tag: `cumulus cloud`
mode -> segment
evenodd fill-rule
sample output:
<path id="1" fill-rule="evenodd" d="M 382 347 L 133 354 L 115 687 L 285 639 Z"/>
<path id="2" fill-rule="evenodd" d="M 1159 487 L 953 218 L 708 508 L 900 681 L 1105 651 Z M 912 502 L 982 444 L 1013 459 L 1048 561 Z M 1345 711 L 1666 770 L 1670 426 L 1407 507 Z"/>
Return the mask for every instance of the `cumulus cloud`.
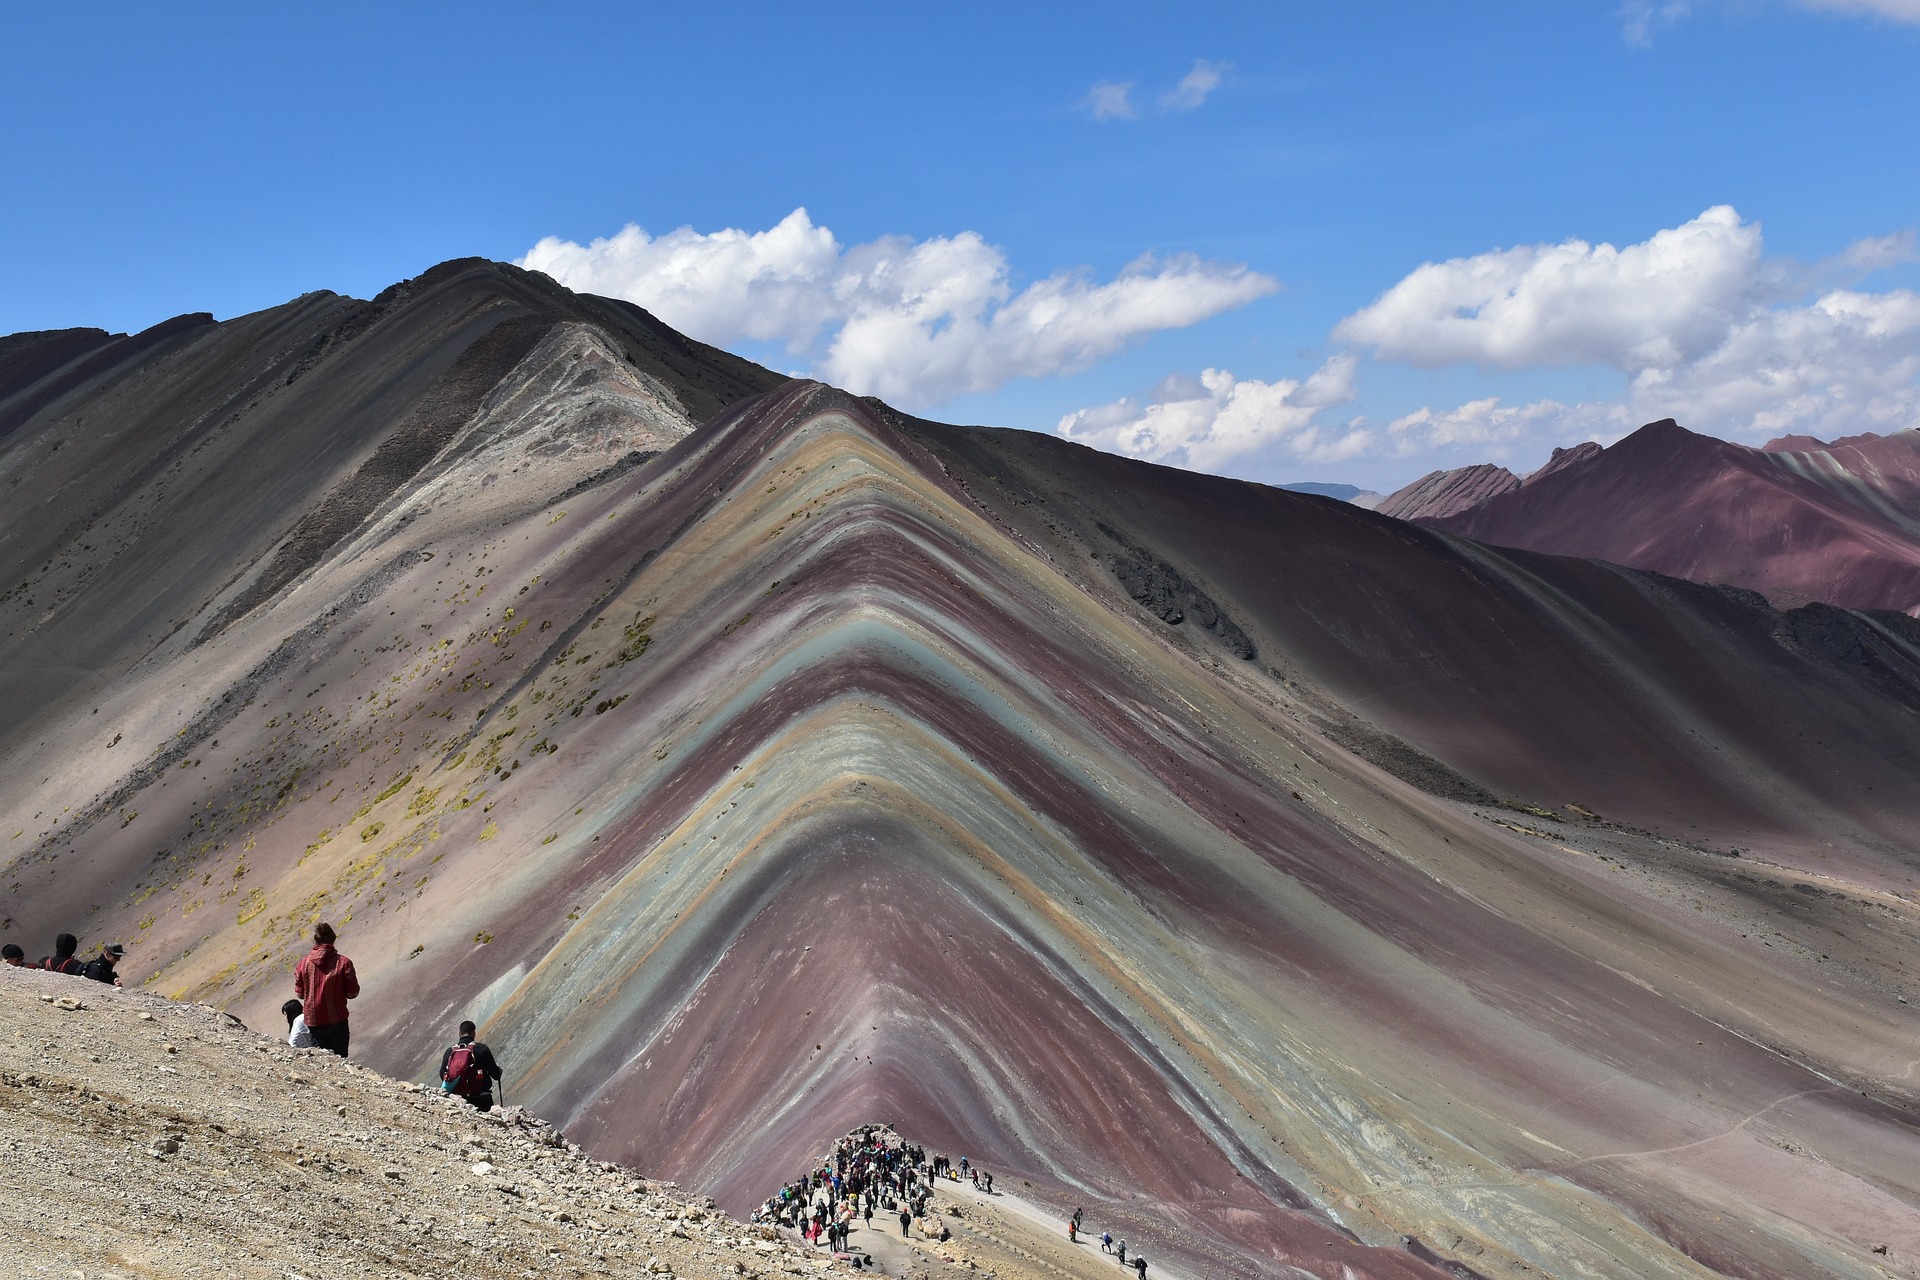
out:
<path id="1" fill-rule="evenodd" d="M 1099 81 L 1091 88 L 1081 104 L 1097 120 L 1103 121 L 1120 119 L 1129 120 L 1137 118 L 1138 110 L 1130 97 L 1136 86 L 1133 82 Z"/>
<path id="2" fill-rule="evenodd" d="M 1196 59 L 1192 67 L 1173 90 L 1163 95 L 1161 101 L 1164 108 L 1173 112 L 1184 112 L 1196 109 L 1222 84 L 1225 72 L 1229 69 L 1225 63 L 1214 63 L 1204 59 Z"/>
<path id="3" fill-rule="evenodd" d="M 1506 406 L 1499 397 L 1488 397 L 1440 412 L 1426 406 L 1391 422 L 1382 438 L 1382 453 L 1410 456 L 1470 446 L 1476 459 L 1504 460 L 1514 452 L 1516 446 L 1544 441 L 1567 443 L 1584 439 L 1608 441 L 1626 434 L 1631 428 L 1628 410 L 1621 404 L 1565 404 L 1548 399 L 1521 405 Z"/>
<path id="4" fill-rule="evenodd" d="M 962 394 L 992 391 L 1011 379 L 1076 372 L 1154 332 L 1190 325 L 1273 292 L 1279 283 L 1243 265 L 1181 255 L 1137 258 L 1110 281 L 1098 282 L 1085 271 L 1060 271 L 1015 291 L 1005 253 L 973 232 L 918 241 L 893 236 L 848 247 L 799 208 L 770 230 L 699 232 L 684 227 L 654 238 L 635 225 L 585 245 L 552 237 L 541 240 L 519 263 L 576 290 L 626 298 L 695 338 L 721 345 L 745 339 L 782 344 L 793 356 L 810 358 L 820 377 L 860 394 L 876 394 L 905 407 L 922 408 Z"/>
<path id="5" fill-rule="evenodd" d="M 1792 432 L 1828 437 L 1865 431 L 1887 432 L 1920 424 L 1920 294 L 1907 290 L 1873 293 L 1835 289 L 1806 306 L 1779 307 L 1756 312 L 1731 329 L 1716 349 L 1696 361 L 1638 371 L 1630 386 L 1628 404 L 1650 417 L 1671 416 L 1692 427 L 1757 440 Z"/>
<path id="6" fill-rule="evenodd" d="M 1272 449 L 1308 462 L 1342 461 L 1365 453 L 1374 443 L 1374 432 L 1361 426 L 1328 426 L 1317 421 L 1323 411 L 1354 398 L 1356 359 L 1345 352 L 1329 359 L 1305 380 L 1283 379 L 1271 382 L 1237 378 L 1227 370 L 1208 368 L 1196 379 L 1174 376 L 1146 394 L 1067 414 L 1057 425 L 1057 434 L 1111 452 L 1203 470 L 1215 469 L 1233 458 Z"/>
<path id="7" fill-rule="evenodd" d="M 1670 365 L 1712 349 L 1752 303 L 1760 286 L 1761 230 L 1724 205 L 1624 249 L 1577 240 L 1499 250 L 1419 267 L 1372 304 L 1340 322 L 1335 337 L 1372 347 L 1380 356 L 1426 366 L 1465 364 L 1511 369 L 1557 365 L 1604 364 L 1624 369 Z"/>
<path id="8" fill-rule="evenodd" d="M 1626 376 L 1625 392 L 1618 404 L 1567 406 L 1550 401 L 1508 408 L 1486 399 L 1446 412 L 1418 411 L 1397 438 L 1443 444 L 1462 439 L 1471 423 L 1491 441 L 1527 429 L 1592 432 L 1614 421 L 1674 417 L 1695 429 L 1759 440 L 1788 431 L 1831 434 L 1913 425 L 1920 416 L 1920 300 L 1909 290 L 1875 293 L 1831 286 L 1914 258 L 1911 233 L 1865 238 L 1828 262 L 1807 269 L 1763 257 L 1760 227 L 1719 205 L 1683 225 L 1621 249 L 1577 240 L 1503 250 L 1419 267 L 1370 306 L 1340 322 L 1335 336 L 1370 346 L 1381 357 L 1427 366 L 1470 364 L 1497 369 L 1606 365 Z"/>

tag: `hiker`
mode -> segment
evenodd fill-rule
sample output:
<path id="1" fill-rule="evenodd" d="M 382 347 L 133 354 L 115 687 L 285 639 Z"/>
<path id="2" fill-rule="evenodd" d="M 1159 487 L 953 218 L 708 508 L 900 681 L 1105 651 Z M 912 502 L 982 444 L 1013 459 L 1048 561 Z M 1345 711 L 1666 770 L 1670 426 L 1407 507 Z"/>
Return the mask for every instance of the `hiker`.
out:
<path id="1" fill-rule="evenodd" d="M 1078 1207 L 1073 1211 L 1072 1220 L 1076 1228 L 1080 1227 L 1083 1221 L 1084 1209 Z"/>
<path id="2" fill-rule="evenodd" d="M 24 953 L 21 947 L 12 943 L 8 943 L 0 948 L 0 963 L 13 967 L 25 967 Z"/>
<path id="3" fill-rule="evenodd" d="M 1116 1248 L 1119 1265 L 1126 1266 L 1127 1243 L 1122 1239 L 1117 1242 Z"/>
<path id="4" fill-rule="evenodd" d="M 83 973 L 83 965 L 75 956 L 78 944 L 77 938 L 68 932 L 57 935 L 54 954 L 41 960 L 37 966 L 43 970 L 77 976 Z"/>
<path id="5" fill-rule="evenodd" d="M 482 1112 L 489 1112 L 495 1104 L 492 1090 L 494 1082 L 502 1079 L 502 1073 L 489 1047 L 476 1039 L 477 1027 L 471 1020 L 463 1020 L 459 1025 L 457 1042 L 443 1054 L 439 1075 L 444 1090 L 462 1097 Z"/>
<path id="6" fill-rule="evenodd" d="M 1102 1233 L 1101 1240 L 1102 1252 L 1111 1254 L 1113 1246 L 1113 1237 L 1110 1231 Z"/>
<path id="7" fill-rule="evenodd" d="M 98 956 L 86 963 L 81 975 L 89 979 L 117 986 L 122 985 L 114 967 L 125 954 L 124 946 L 116 942 L 103 945 Z"/>
<path id="8" fill-rule="evenodd" d="M 283 1004 L 281 1011 L 287 1021 L 289 1030 L 286 1043 L 291 1047 L 300 1048 L 312 1047 L 314 1043 L 312 1036 L 304 1020 L 302 1002 L 297 999 L 290 999 Z"/>
<path id="9" fill-rule="evenodd" d="M 909 1228 L 911 1224 L 912 1216 L 908 1210 L 903 1209 L 899 1215 L 903 1239 L 907 1237 L 909 1232 Z"/>
<path id="10" fill-rule="evenodd" d="M 1078 1223 L 1075 1219 L 1069 1219 L 1067 1226 L 1067 1237 L 1070 1243 L 1077 1243 Z"/>
<path id="11" fill-rule="evenodd" d="M 1147 1265 L 1145 1258 L 1136 1254 L 1133 1265 L 1135 1269 L 1137 1280 L 1144 1280 L 1148 1263 Z"/>
<path id="12" fill-rule="evenodd" d="M 328 922 L 319 922 L 313 930 L 314 947 L 298 964 L 295 975 L 295 995 L 303 1001 L 303 1016 L 314 1045 L 346 1058 L 349 1051 L 348 1001 L 357 997 L 360 990 L 352 961 L 337 951 L 334 945 L 337 934 Z"/>

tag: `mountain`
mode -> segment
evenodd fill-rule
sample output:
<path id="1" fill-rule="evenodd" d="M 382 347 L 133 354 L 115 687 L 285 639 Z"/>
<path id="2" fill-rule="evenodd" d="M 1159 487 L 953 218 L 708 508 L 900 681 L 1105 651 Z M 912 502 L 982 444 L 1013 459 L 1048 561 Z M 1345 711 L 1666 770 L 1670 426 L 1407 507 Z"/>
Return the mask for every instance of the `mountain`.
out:
<path id="1" fill-rule="evenodd" d="M 1468 467 L 1432 472 L 1386 497 L 1375 509 L 1386 515 L 1403 519 L 1434 518 L 1451 515 L 1519 487 L 1520 479 L 1505 468 L 1492 464 L 1476 464 Z"/>
<path id="2" fill-rule="evenodd" d="M 128 980 L 271 1026 L 313 920 L 333 920 L 361 972 L 355 1058 L 411 1077 L 467 1015 L 509 1063 L 512 1095 L 588 1149 L 747 1209 L 852 1126 L 880 1120 L 987 1166 L 1060 1215 L 1081 1204 L 1182 1275 L 1868 1276 L 1920 1256 L 1920 1089 L 1911 1073 L 1920 815 L 1920 622 L 1820 605 L 1779 612 L 1757 596 L 1595 562 L 1487 546 L 1339 502 L 1112 457 L 1047 435 L 934 424 L 685 341 L 642 313 L 495 263 L 459 262 L 363 303 L 327 295 L 154 338 L 35 338 L 3 405 L 33 405 L 0 443 L 7 691 L 0 808 L 11 820 L 4 931 L 38 954 L 56 928 L 129 942 Z"/>
<path id="3" fill-rule="evenodd" d="M 1695 434 L 1667 420 L 1648 425 L 1606 450 L 1590 443 L 1564 451 L 1521 484 L 1467 483 L 1466 474 L 1500 468 L 1435 473 L 1390 497 L 1380 510 L 1489 543 L 1601 559 L 1693 580 L 1755 589 L 1783 608 L 1816 601 L 1852 608 L 1920 612 L 1920 429 L 1822 444 L 1807 437 L 1784 437 L 1760 450 Z"/>
<path id="4" fill-rule="evenodd" d="M 1333 498 L 1340 501 L 1350 502 L 1368 509 L 1377 508 L 1384 499 L 1383 495 L 1351 484 L 1319 482 L 1296 482 L 1279 486 L 1290 492 L 1304 493 Z"/>

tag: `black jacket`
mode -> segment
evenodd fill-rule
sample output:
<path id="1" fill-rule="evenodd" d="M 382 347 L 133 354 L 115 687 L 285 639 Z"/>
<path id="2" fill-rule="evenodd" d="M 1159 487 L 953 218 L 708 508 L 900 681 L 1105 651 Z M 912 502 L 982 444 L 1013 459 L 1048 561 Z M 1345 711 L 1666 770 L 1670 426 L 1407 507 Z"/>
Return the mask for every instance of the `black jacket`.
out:
<path id="1" fill-rule="evenodd" d="M 489 1092 L 492 1083 L 501 1079 L 502 1073 L 490 1049 L 483 1041 L 461 1042 L 470 1045 L 475 1063 L 489 1081 Z M 450 1061 L 455 1050 L 462 1046 L 457 1044 L 445 1050 L 440 1067 L 439 1078 L 445 1081 Z"/>
<path id="2" fill-rule="evenodd" d="M 104 956 L 100 956 L 88 961 L 80 973 L 83 977 L 108 984 L 114 983 L 117 976 L 114 961 Z"/>

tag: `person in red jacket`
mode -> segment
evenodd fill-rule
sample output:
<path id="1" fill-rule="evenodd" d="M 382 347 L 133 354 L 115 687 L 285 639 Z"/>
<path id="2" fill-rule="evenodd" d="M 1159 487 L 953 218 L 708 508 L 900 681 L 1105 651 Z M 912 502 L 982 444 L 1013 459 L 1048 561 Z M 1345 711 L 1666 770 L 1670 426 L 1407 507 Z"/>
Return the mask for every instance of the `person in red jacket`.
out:
<path id="1" fill-rule="evenodd" d="M 330 924 L 321 921 L 313 931 L 314 948 L 297 964 L 294 981 L 295 993 L 303 1003 L 305 1022 L 315 1045 L 346 1058 L 349 1046 L 348 1001 L 359 996 L 359 986 L 352 961 L 335 950 L 336 933 Z"/>

